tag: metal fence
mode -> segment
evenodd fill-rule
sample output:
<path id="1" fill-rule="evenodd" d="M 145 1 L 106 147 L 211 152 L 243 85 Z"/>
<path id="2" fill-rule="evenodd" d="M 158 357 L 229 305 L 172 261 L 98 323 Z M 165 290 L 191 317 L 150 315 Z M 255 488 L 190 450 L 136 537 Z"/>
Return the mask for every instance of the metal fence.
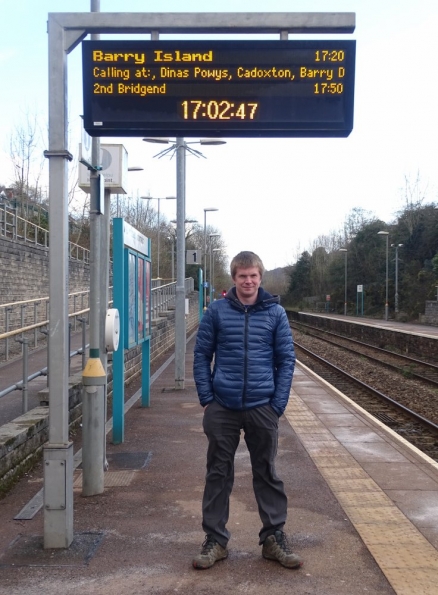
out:
<path id="1" fill-rule="evenodd" d="M 13 240 L 21 241 L 29 245 L 33 245 L 40 248 L 49 249 L 49 232 L 48 230 L 17 215 L 16 209 L 9 207 L 5 204 L 0 204 L 0 235 Z M 89 263 L 90 259 L 90 254 L 89 250 L 73 242 L 69 242 L 69 257 L 74 260 Z"/>
<path id="2" fill-rule="evenodd" d="M 48 375 L 48 361 L 46 367 L 28 376 L 28 358 L 32 349 L 36 349 L 39 345 L 47 342 L 49 315 L 49 297 L 44 297 L 25 301 L 8 303 L 0 305 L 0 364 L 12 359 L 22 358 L 22 379 L 15 379 L 11 385 L 0 392 L 0 398 L 16 390 L 22 392 L 23 413 L 27 412 L 27 383 L 41 375 Z M 81 353 L 83 361 L 81 367 L 85 367 L 86 343 L 86 331 L 89 320 L 89 302 L 90 294 L 88 290 L 69 294 L 69 336 L 81 327 L 82 333 L 82 346 L 74 352 L 70 352 L 70 358 Z M 151 311 L 152 319 L 158 318 L 162 312 L 175 308 L 176 292 L 176 282 L 163 285 L 157 285 L 151 289 Z M 185 283 L 185 294 L 188 295 L 194 291 L 194 278 L 186 278 Z M 112 306 L 112 288 L 111 286 L 109 305 Z"/>

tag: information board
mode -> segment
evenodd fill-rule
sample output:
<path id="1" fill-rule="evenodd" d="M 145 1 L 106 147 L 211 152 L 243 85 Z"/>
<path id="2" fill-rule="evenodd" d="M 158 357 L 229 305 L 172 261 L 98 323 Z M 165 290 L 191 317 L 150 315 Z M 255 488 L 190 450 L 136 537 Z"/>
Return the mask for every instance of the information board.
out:
<path id="1" fill-rule="evenodd" d="M 83 72 L 84 128 L 92 136 L 138 136 L 275 137 L 327 137 L 348 136 L 353 128 L 355 63 L 355 40 L 254 41 L 207 40 L 175 41 L 112 41 L 83 41 Z"/>

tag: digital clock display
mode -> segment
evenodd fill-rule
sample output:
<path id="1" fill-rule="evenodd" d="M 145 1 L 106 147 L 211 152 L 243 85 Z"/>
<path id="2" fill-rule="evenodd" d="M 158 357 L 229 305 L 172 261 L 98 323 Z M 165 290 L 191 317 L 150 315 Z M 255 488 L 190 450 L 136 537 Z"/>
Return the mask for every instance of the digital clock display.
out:
<path id="1" fill-rule="evenodd" d="M 312 41 L 86 41 L 82 43 L 83 57 L 84 127 L 89 134 L 95 136 L 156 136 L 301 137 L 348 136 L 353 128 L 355 58 L 355 41 L 346 40 Z"/>

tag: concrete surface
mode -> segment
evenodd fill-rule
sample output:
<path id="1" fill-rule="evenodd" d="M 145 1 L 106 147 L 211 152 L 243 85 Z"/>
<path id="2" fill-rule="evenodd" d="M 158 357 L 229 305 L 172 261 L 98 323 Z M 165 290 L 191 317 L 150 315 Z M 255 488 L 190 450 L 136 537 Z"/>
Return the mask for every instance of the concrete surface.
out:
<path id="1" fill-rule="evenodd" d="M 237 452 L 235 485 L 231 499 L 229 558 L 204 571 L 194 570 L 191 565 L 192 558 L 199 550 L 204 537 L 201 527 L 201 502 L 205 469 L 206 439 L 202 430 L 202 410 L 198 403 L 192 375 L 193 340 L 188 344 L 186 363 L 186 389 L 174 392 L 174 365 L 169 365 L 151 387 L 151 408 L 141 408 L 138 401 L 125 417 L 125 442 L 117 446 L 108 443 L 109 470 L 105 477 L 105 490 L 102 495 L 86 498 L 81 496 L 79 471 L 75 472 L 74 520 L 75 539 L 69 550 L 44 550 L 42 546 L 43 524 L 42 510 L 30 521 L 13 521 L 14 516 L 42 487 L 41 466 L 22 480 L 0 504 L 0 595 L 67 595 L 79 593 L 88 595 L 143 594 L 232 594 L 357 595 L 388 595 L 394 592 L 285 417 L 280 420 L 280 438 L 277 469 L 285 484 L 289 500 L 289 517 L 286 529 L 294 550 L 304 558 L 304 566 L 298 570 L 289 570 L 262 558 L 258 538 L 260 523 L 252 489 L 250 460 L 243 441 Z"/>

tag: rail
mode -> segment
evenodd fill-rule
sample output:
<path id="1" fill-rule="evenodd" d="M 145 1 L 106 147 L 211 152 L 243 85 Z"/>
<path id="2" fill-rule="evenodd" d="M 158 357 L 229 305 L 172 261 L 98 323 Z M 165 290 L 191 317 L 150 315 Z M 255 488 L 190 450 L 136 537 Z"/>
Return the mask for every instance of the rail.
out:
<path id="1" fill-rule="evenodd" d="M 49 297 L 40 298 L 0 305 L 0 327 L 4 332 L 0 332 L 0 362 L 7 362 L 13 355 L 14 359 L 22 358 L 23 366 L 22 378 L 4 389 L 0 391 L 0 399 L 13 391 L 17 390 L 22 392 L 22 413 L 27 412 L 27 397 L 28 383 L 39 376 L 48 374 L 49 362 L 46 367 L 30 375 L 28 374 L 29 360 L 29 348 L 37 349 L 39 342 L 47 341 L 49 317 Z M 86 328 L 88 323 L 89 307 L 89 290 L 69 294 L 69 346 L 71 342 L 71 335 L 77 328 L 79 322 L 82 330 L 82 346 L 72 353 L 69 348 L 70 358 L 77 355 L 82 355 L 82 367 L 85 367 L 86 347 Z M 162 312 L 174 309 L 176 298 L 176 282 L 153 287 L 151 293 L 151 313 L 152 319 L 158 318 Z M 186 278 L 185 283 L 185 295 L 194 291 L 194 278 Z M 26 317 L 26 310 L 29 306 L 33 309 L 30 316 Z M 112 305 L 112 288 L 111 286 L 109 305 Z M 45 338 L 39 337 L 38 333 L 44 334 Z"/>
<path id="2" fill-rule="evenodd" d="M 33 245 L 40 248 L 49 249 L 49 232 L 48 230 L 17 215 L 16 209 L 9 207 L 5 204 L 0 204 L 0 236 L 11 239 L 21 241 L 29 245 Z M 69 241 L 69 255 L 70 259 L 86 263 L 90 263 L 90 254 L 89 250 L 79 245 Z"/>

